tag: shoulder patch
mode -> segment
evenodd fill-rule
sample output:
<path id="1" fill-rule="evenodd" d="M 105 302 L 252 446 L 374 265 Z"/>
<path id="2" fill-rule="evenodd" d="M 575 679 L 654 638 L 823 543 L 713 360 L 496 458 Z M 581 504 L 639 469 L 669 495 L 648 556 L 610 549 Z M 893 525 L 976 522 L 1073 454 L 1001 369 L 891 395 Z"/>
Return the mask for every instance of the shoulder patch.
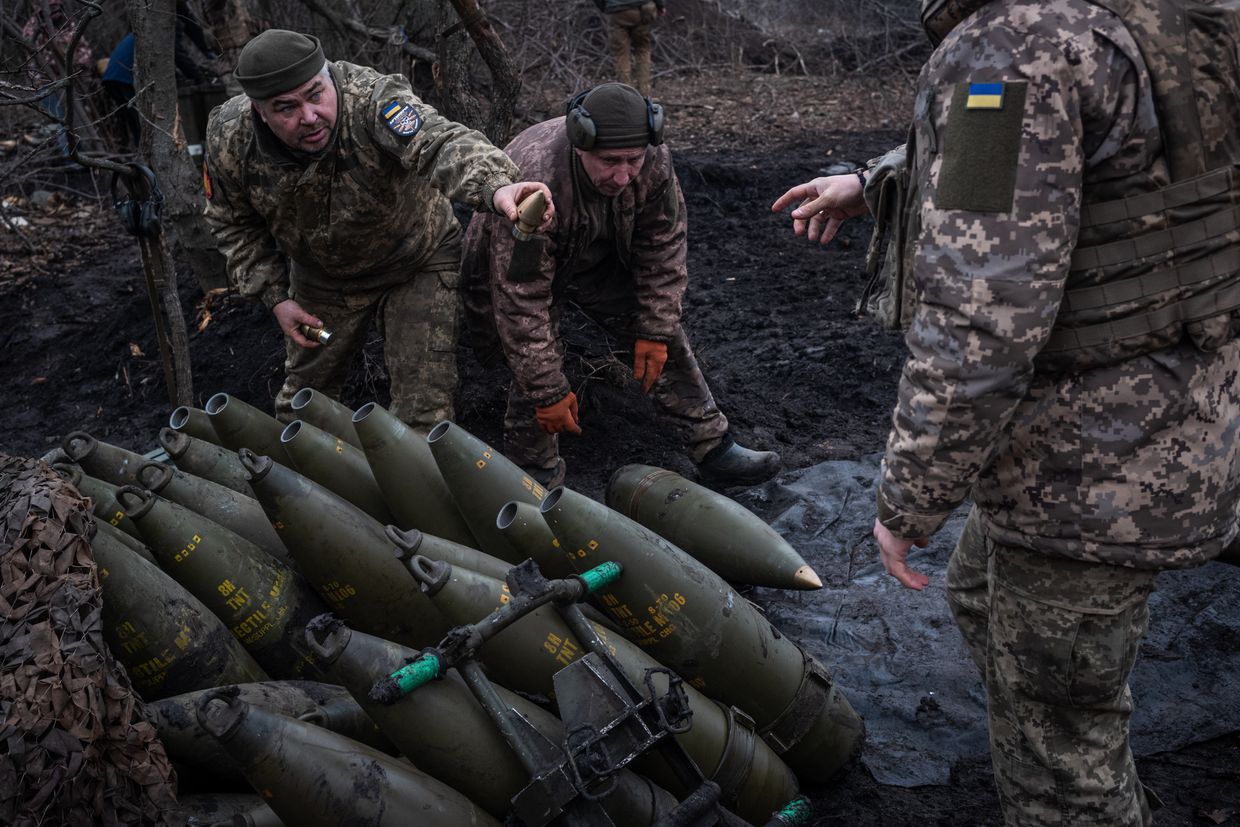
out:
<path id="1" fill-rule="evenodd" d="M 1003 108 L 1004 89 L 1005 83 L 971 83 L 968 87 L 966 102 L 966 109 L 979 109 L 998 110 Z"/>
<path id="2" fill-rule="evenodd" d="M 1027 83 L 1022 81 L 1002 83 L 961 83 L 954 88 L 942 143 L 943 158 L 933 204 L 941 209 L 983 212 L 1007 212 L 1011 210 L 1021 146 Z"/>
<path id="3" fill-rule="evenodd" d="M 381 106 L 380 112 L 388 128 L 397 135 L 404 138 L 410 138 L 418 132 L 422 124 L 421 116 L 414 107 L 397 99 L 393 99 Z"/>

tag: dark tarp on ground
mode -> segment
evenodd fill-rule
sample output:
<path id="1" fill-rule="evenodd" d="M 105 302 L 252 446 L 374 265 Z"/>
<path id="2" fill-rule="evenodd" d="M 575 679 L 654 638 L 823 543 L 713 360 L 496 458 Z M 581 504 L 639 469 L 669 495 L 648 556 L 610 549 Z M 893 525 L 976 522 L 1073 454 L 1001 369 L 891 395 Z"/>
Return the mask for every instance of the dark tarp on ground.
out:
<path id="1" fill-rule="evenodd" d="M 792 472 L 737 499 L 767 519 L 813 566 L 826 585 L 820 592 L 778 593 L 758 588 L 750 597 L 764 606 L 775 625 L 827 665 L 866 723 L 868 738 L 862 758 L 879 783 L 904 786 L 946 784 L 955 761 L 988 754 L 983 686 L 946 605 L 943 586 L 946 565 L 968 512 L 963 506 L 924 550 L 914 548 L 910 564 L 930 575 L 930 584 L 921 594 L 904 588 L 883 571 L 872 535 L 879 456 L 859 461 L 834 461 Z M 1240 728 L 1240 568 L 1213 562 L 1198 569 L 1161 573 L 1150 606 L 1151 621 L 1131 682 L 1136 707 L 1131 724 L 1133 750 L 1140 755 L 1181 748 Z"/>

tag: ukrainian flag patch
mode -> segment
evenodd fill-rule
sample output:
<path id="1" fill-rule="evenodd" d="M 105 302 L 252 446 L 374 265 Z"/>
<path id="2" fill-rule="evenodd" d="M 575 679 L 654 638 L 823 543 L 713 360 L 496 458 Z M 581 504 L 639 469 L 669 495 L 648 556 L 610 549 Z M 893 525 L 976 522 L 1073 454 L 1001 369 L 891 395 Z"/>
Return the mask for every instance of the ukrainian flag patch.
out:
<path id="1" fill-rule="evenodd" d="M 419 113 L 412 106 L 397 99 L 383 105 L 380 109 L 380 113 L 388 128 L 397 135 L 403 138 L 410 138 L 418 132 L 422 123 Z"/>
<path id="2" fill-rule="evenodd" d="M 966 110 L 999 110 L 1003 109 L 1004 89 L 1005 83 L 970 83 L 966 103 Z"/>

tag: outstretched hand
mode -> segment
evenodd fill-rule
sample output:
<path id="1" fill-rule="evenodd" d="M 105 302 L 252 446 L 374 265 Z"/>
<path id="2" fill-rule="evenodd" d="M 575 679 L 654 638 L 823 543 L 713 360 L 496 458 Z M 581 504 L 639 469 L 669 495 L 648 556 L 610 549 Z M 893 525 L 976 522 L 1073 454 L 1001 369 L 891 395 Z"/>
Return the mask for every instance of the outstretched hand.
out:
<path id="1" fill-rule="evenodd" d="M 921 591 L 929 582 L 929 578 L 926 574 L 910 569 L 907 565 L 907 556 L 912 546 L 923 548 L 929 545 L 929 539 L 925 537 L 909 540 L 897 537 L 876 518 L 873 534 L 880 548 L 880 556 L 885 570 L 907 588 Z"/>
<path id="2" fill-rule="evenodd" d="M 288 299 L 273 306 L 272 311 L 282 331 L 297 344 L 306 348 L 318 348 L 321 344 L 304 336 L 298 326 L 304 324 L 311 327 L 320 328 L 324 327 L 324 323 L 317 317 L 307 312 L 293 299 Z"/>
<path id="3" fill-rule="evenodd" d="M 555 213 L 555 208 L 550 191 L 546 185 L 540 182 L 519 182 L 499 188 L 494 192 L 493 203 L 496 212 L 504 215 L 515 224 L 518 217 L 518 206 L 530 195 L 537 191 L 542 191 L 546 199 L 547 207 L 543 219 L 535 232 L 544 232 L 550 225 Z"/>
<path id="4" fill-rule="evenodd" d="M 780 212 L 790 205 L 800 202 L 791 212 L 795 235 L 806 235 L 809 240 L 824 245 L 834 238 L 843 222 L 848 218 L 868 213 L 868 207 L 864 199 L 862 183 L 854 173 L 817 178 L 790 189 L 776 200 L 771 208 L 773 212 Z"/>

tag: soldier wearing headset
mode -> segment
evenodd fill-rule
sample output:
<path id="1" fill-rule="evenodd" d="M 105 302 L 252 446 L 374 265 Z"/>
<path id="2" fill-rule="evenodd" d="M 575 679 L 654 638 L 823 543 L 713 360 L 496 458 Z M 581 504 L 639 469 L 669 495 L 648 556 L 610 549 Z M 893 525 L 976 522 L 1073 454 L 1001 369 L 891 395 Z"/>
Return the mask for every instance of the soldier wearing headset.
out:
<path id="1" fill-rule="evenodd" d="M 502 355 L 513 372 L 504 424 L 504 453 L 544 485 L 562 484 L 566 466 L 559 452 L 558 434 L 583 432 L 577 397 L 565 373 L 559 324 L 563 303 L 571 300 L 633 355 L 633 375 L 664 415 L 681 427 L 689 454 L 704 481 L 723 486 L 756 484 L 771 478 L 781 468 L 778 454 L 746 449 L 735 442 L 701 372 L 679 321 L 687 282 L 687 216 L 669 149 L 663 142 L 664 109 L 624 83 L 606 83 L 572 98 L 564 116 L 538 124 L 519 134 L 505 149 L 525 177 L 548 184 L 556 205 L 555 217 L 545 232 L 518 242 L 509 224 L 479 212 L 466 234 L 462 263 L 467 309 L 476 348 L 485 363 Z"/>

